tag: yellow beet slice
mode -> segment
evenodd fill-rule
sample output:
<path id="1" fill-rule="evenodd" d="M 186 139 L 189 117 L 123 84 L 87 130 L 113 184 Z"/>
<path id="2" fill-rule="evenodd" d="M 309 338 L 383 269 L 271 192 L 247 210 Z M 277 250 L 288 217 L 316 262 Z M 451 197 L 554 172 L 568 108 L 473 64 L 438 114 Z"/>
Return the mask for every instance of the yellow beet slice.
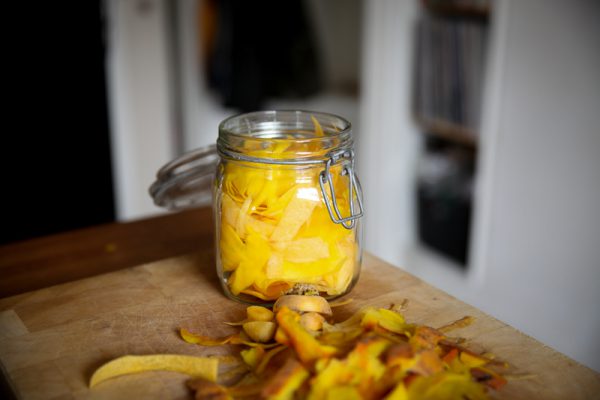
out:
<path id="1" fill-rule="evenodd" d="M 322 238 L 330 243 L 335 243 L 345 238 L 352 238 L 353 231 L 345 229 L 341 224 L 336 224 L 332 222 L 329 214 L 324 204 L 319 204 L 314 210 L 308 221 L 302 226 L 297 235 L 298 238 L 318 237 Z"/>
<path id="2" fill-rule="evenodd" d="M 370 330 L 376 326 L 379 326 L 391 332 L 402 334 L 406 333 L 409 327 L 406 323 L 402 315 L 396 312 L 390 310 L 379 308 L 380 309 L 368 308 L 365 312 L 360 325 Z"/>
<path id="3" fill-rule="evenodd" d="M 243 259 L 230 277 L 230 287 L 233 294 L 238 295 L 241 291 L 250 287 L 254 282 L 258 280 L 264 275 L 263 268 L 270 256 L 271 250 L 269 243 L 258 234 L 254 233 L 250 233 L 246 239 L 246 246 L 243 255 Z"/>
<path id="4" fill-rule="evenodd" d="M 298 187 L 292 177 L 282 177 L 280 180 L 278 177 L 277 185 L 277 189 L 276 193 L 273 198 L 268 198 L 268 207 L 263 210 L 257 210 L 257 214 L 279 221 L 285 209 L 291 200 L 295 195 Z M 284 180 L 289 180 L 289 184 L 282 182 Z M 277 193 L 278 190 L 281 193 Z"/>
<path id="5" fill-rule="evenodd" d="M 226 223 L 222 226 L 220 242 L 222 267 L 226 271 L 230 271 L 235 270 L 238 266 L 245 248 L 244 244 L 234 229 L 228 224 Z"/>
<path id="6" fill-rule="evenodd" d="M 201 335 L 194 334 L 183 328 L 180 329 L 180 334 L 183 340 L 189 343 L 194 344 L 198 344 L 206 346 L 217 346 L 225 344 L 239 344 L 243 343 L 243 341 L 238 334 L 231 335 L 223 338 L 217 339 Z"/>
<path id="7" fill-rule="evenodd" d="M 227 194 L 223 194 L 221 202 L 222 220 L 223 223 L 227 223 L 235 228 L 237 222 L 238 214 L 239 216 L 240 207 L 232 198 L 232 197 Z"/>
<path id="8" fill-rule="evenodd" d="M 427 377 L 419 376 L 411 383 L 407 390 L 409 399 L 450 399 L 448 398 L 461 399 L 466 398 L 474 400 L 484 400 L 489 398 L 485 392 L 484 386 L 472 380 L 468 374 L 455 374 L 448 372 L 443 374 L 438 374 Z"/>
<path id="9" fill-rule="evenodd" d="M 90 387 L 93 387 L 102 382 L 112 378 L 124 375 L 148 371 L 173 371 L 183 373 L 198 378 L 202 378 L 211 381 L 216 381 L 219 361 L 215 358 L 199 357 L 184 355 L 157 354 L 157 355 L 126 356 L 115 359 L 103 365 L 95 371 L 90 380 Z"/>
<path id="10" fill-rule="evenodd" d="M 312 237 L 310 238 L 302 238 L 287 242 L 275 242 L 273 247 L 278 251 L 280 251 L 284 259 L 290 262 L 299 263 L 312 262 L 321 259 L 329 257 L 329 246 L 321 237 Z"/>
<path id="11" fill-rule="evenodd" d="M 299 263 L 284 261 L 278 274 L 273 276 L 273 279 L 277 277 L 282 280 L 300 283 L 313 283 L 317 284 L 321 282 L 324 275 L 337 272 L 342 266 L 345 259 L 337 252 L 333 252 L 329 258 L 311 262 Z"/>
<path id="12" fill-rule="evenodd" d="M 262 347 L 251 347 L 253 348 L 246 349 L 241 351 L 240 354 L 243 360 L 247 365 L 253 369 L 255 369 L 265 354 L 265 349 Z"/>
<path id="13" fill-rule="evenodd" d="M 246 231 L 253 231 L 258 233 L 267 238 L 271 236 L 275 229 L 275 226 L 269 223 L 263 221 L 253 216 L 246 216 Z"/>
<path id="14" fill-rule="evenodd" d="M 247 340 L 239 333 L 234 334 L 223 338 L 216 339 L 201 335 L 192 333 L 184 328 L 180 328 L 180 334 L 183 340 L 191 344 L 197 344 L 205 346 L 217 346 L 227 344 L 243 344 L 250 347 L 260 347 L 269 348 L 277 346 L 277 344 L 265 344 L 253 342 Z"/>
<path id="15" fill-rule="evenodd" d="M 230 277 L 229 283 L 231 290 L 234 295 L 238 295 L 241 291 L 248 287 L 253 283 L 257 276 L 257 272 L 254 265 L 250 262 L 246 261 L 242 261 L 237 269 L 233 273 Z"/>
<path id="16" fill-rule="evenodd" d="M 311 116 L 311 119 L 315 127 L 315 129 L 314 133 L 316 137 L 323 137 L 324 135 L 323 129 L 322 128 L 318 120 L 313 116 Z"/>
<path id="17" fill-rule="evenodd" d="M 461 362 L 470 368 L 474 368 L 478 367 L 483 366 L 489 361 L 483 357 L 479 356 L 475 354 L 464 351 L 462 352 L 461 352 L 459 357 Z"/>
<path id="18" fill-rule="evenodd" d="M 245 289 L 240 292 L 241 293 L 246 294 L 257 298 L 262 300 L 269 301 L 277 299 L 279 296 L 279 294 L 272 295 L 266 294 L 260 291 L 249 289 Z"/>
<path id="19" fill-rule="evenodd" d="M 241 206 L 238 215 L 236 222 L 236 231 L 239 236 L 243 239 L 245 238 L 246 230 L 246 221 L 248 217 L 248 212 L 252 201 L 252 197 L 248 197 Z"/>
<path id="20" fill-rule="evenodd" d="M 309 187 L 299 187 L 295 196 L 291 199 L 284 212 L 279 223 L 271 236 L 271 240 L 276 241 L 290 241 L 295 237 L 301 227 L 309 218 L 318 201 L 318 193 L 315 188 Z M 310 194 L 313 190 L 316 197 L 311 198 Z"/>
<path id="21" fill-rule="evenodd" d="M 246 310 L 247 315 L 247 319 L 237 322 L 223 322 L 226 324 L 232 326 L 242 326 L 244 323 L 252 321 L 273 321 L 274 317 L 274 313 L 269 309 L 265 307 L 259 306 L 249 306 Z"/>

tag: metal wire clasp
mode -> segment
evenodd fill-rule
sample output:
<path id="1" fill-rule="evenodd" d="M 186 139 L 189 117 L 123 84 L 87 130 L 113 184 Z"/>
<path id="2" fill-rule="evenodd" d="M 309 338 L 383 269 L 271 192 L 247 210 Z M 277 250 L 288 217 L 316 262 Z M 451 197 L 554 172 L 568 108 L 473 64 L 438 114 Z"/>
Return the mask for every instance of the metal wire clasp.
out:
<path id="1" fill-rule="evenodd" d="M 331 154 L 325 165 L 325 169 L 319 173 L 319 182 L 325 204 L 331 219 L 334 223 L 343 225 L 346 229 L 350 229 L 354 228 L 357 219 L 363 216 L 362 191 L 359 183 L 354 173 L 354 155 L 353 150 L 343 150 Z M 349 187 L 349 203 L 350 215 L 346 217 L 342 216 L 337 203 L 336 196 L 331 173 L 331 166 L 342 159 L 348 159 L 351 163 L 342 167 L 341 176 L 348 175 Z M 356 214 L 354 200 L 355 196 L 358 204 L 358 209 Z M 331 197 L 328 196 L 326 188 L 327 182 L 329 186 Z"/>

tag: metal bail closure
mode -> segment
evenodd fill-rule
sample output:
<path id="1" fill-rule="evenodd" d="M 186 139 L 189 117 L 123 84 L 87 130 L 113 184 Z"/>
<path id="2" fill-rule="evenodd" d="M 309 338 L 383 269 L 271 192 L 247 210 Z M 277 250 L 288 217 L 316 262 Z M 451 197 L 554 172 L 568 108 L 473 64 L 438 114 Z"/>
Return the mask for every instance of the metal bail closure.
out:
<path id="1" fill-rule="evenodd" d="M 325 204 L 332 221 L 337 224 L 342 224 L 346 229 L 350 229 L 354 228 L 357 219 L 363 216 L 362 190 L 358 181 L 354 173 L 354 154 L 352 150 L 346 150 L 341 152 L 333 153 L 326 162 L 325 169 L 319 173 L 319 182 Z M 337 203 L 336 196 L 331 173 L 331 166 L 342 159 L 350 159 L 350 165 L 344 166 L 340 175 L 348 175 L 349 202 L 350 215 L 346 217 L 342 216 Z M 355 196 L 358 204 L 358 209 L 356 214 L 354 200 Z M 326 188 L 327 182 L 329 186 L 331 197 L 328 196 Z"/>

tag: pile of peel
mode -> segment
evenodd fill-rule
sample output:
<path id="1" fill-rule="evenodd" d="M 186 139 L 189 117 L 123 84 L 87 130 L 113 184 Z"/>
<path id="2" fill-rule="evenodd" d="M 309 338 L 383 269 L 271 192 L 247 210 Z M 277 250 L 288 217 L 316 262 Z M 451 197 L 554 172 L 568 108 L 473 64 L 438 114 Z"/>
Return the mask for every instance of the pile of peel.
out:
<path id="1" fill-rule="evenodd" d="M 185 373 L 192 377 L 187 384 L 195 393 L 196 399 L 342 399 L 378 399 L 401 400 L 440 399 L 487 399 L 491 390 L 498 390 L 507 382 L 500 372 L 507 368 L 506 362 L 497 361 L 491 354 L 479 354 L 464 347 L 464 340 L 446 335 L 452 330 L 468 326 L 474 319 L 466 317 L 438 329 L 406 322 L 399 307 L 393 305 L 388 308 L 364 307 L 345 321 L 334 323 L 332 309 L 346 303 L 330 304 L 320 296 L 289 295 L 280 297 L 271 310 L 265 307 L 251 306 L 247 308 L 247 318 L 243 321 L 228 324 L 241 327 L 240 332 L 224 338 L 215 338 L 191 333 L 185 329 L 180 330 L 181 337 L 188 343 L 205 346 L 239 345 L 243 347 L 240 353 L 243 370 L 234 383 L 226 385 L 222 383 L 226 379 L 218 374 L 219 358 L 170 355 L 124 356 L 99 367 L 92 377 L 90 387 L 119 375 L 152 370 L 167 370 Z"/>

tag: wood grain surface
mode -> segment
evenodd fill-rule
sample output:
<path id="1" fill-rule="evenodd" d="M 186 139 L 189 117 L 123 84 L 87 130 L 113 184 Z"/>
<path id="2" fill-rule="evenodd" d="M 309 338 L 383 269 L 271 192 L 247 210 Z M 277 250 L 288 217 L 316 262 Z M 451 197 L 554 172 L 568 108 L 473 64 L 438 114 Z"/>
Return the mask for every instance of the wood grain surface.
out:
<path id="1" fill-rule="evenodd" d="M 211 249 L 213 245 L 213 226 L 211 218 L 211 208 L 198 208 L 189 210 L 131 222 L 106 224 L 26 241 L 0 246 L 0 298 L 42 288 L 152 261 L 185 254 L 203 249 Z"/>
<path id="2" fill-rule="evenodd" d="M 186 377 L 172 372 L 152 372 L 115 378 L 89 390 L 87 384 L 94 369 L 109 360 L 127 354 L 171 353 L 197 355 L 237 354 L 241 348 L 234 346 L 202 347 L 185 343 L 178 337 L 177 329 L 182 326 L 199 333 L 216 336 L 232 333 L 235 329 L 222 323 L 243 319 L 245 307 L 226 298 L 222 293 L 214 268 L 214 257 L 210 250 L 155 262 L 18 295 L 0 300 L 0 359 L 2 366 L 18 396 L 24 399 L 187 399 L 192 397 L 184 385 Z M 337 310 L 337 318 L 343 319 L 364 305 L 387 306 L 407 298 L 409 302 L 405 315 L 409 321 L 440 326 L 466 315 L 477 317 L 474 324 L 455 333 L 467 338 L 476 349 L 492 352 L 511 364 L 510 374 L 529 377 L 525 379 L 511 379 L 496 397 L 502 399 L 596 399 L 600 390 L 600 375 L 535 340 L 434 288 L 405 272 L 367 254 L 359 283 L 350 295 L 355 301 Z"/>

